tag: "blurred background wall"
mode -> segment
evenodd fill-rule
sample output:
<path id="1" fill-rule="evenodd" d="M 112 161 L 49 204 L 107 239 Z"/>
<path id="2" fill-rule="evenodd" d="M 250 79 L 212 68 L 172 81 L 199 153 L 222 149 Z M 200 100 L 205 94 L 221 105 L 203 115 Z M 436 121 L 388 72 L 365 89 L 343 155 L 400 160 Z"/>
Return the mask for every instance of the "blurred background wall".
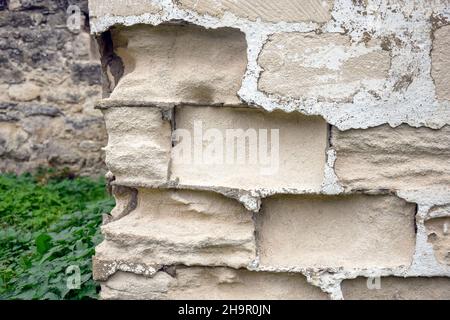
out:
<path id="1" fill-rule="evenodd" d="M 52 167 L 59 170 L 64 169 L 76 174 L 85 175 L 97 175 L 104 172 L 102 146 L 106 144 L 106 137 L 103 120 L 99 111 L 94 109 L 94 104 L 101 94 L 101 72 L 96 44 L 89 35 L 89 28 L 87 0 L 74 1 L 62 0 L 0 0 L 0 173 L 11 172 L 19 173 L 33 171 L 40 167 Z M 76 5 L 79 10 L 80 23 L 74 28 L 68 28 L 68 24 L 75 24 L 67 10 L 72 5 Z"/>

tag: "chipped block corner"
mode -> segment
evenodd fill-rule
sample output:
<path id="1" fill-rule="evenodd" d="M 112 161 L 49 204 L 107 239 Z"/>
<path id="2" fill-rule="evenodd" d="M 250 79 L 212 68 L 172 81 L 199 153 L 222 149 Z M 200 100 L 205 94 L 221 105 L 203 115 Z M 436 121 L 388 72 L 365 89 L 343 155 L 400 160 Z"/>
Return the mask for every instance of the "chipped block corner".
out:
<path id="1" fill-rule="evenodd" d="M 305 1 L 221 0 L 89 0 L 91 32 L 97 37 L 101 52 L 103 98 L 98 104 L 106 123 L 108 141 L 105 151 L 116 206 L 102 226 L 103 239 L 93 259 L 94 277 L 101 282 L 101 298 L 111 299 L 450 299 L 450 46 L 450 2 L 445 0 L 423 1 L 389 0 L 309 0 Z"/>

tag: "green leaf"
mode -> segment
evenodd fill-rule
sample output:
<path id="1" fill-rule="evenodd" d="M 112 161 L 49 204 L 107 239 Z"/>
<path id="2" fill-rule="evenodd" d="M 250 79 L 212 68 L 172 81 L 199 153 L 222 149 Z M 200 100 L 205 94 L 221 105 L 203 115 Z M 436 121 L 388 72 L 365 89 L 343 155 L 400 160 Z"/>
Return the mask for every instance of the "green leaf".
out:
<path id="1" fill-rule="evenodd" d="M 37 252 L 42 255 L 46 253 L 51 247 L 51 243 L 52 239 L 51 236 L 45 233 L 43 233 L 38 236 L 35 241 Z"/>

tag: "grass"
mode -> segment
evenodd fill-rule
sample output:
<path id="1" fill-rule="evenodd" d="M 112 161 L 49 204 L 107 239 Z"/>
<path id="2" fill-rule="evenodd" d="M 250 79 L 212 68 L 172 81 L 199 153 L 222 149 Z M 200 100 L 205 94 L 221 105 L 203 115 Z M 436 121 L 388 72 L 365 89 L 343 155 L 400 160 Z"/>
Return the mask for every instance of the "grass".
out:
<path id="1" fill-rule="evenodd" d="M 106 193 L 104 179 L 95 180 L 42 170 L 34 175 L 27 174 L 19 176 L 11 175 L 0 175 L 0 299 L 96 299 L 98 294 L 98 286 L 93 280 L 91 258 L 94 253 L 94 248 L 101 240 L 99 228 L 103 214 L 111 211 L 115 201 Z M 79 280 L 79 288 L 74 288 Z"/>

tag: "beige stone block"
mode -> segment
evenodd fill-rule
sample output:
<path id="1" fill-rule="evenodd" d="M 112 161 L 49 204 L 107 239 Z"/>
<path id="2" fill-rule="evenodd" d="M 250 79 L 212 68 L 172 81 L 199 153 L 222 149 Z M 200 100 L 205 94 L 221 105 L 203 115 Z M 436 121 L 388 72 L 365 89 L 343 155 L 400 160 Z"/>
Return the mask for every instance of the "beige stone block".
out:
<path id="1" fill-rule="evenodd" d="M 238 17 L 254 21 L 259 20 L 271 22 L 300 22 L 304 21 L 325 22 L 331 18 L 331 12 L 334 0 L 280 0 L 276 1 L 258 0 L 179 0 L 175 0 L 181 8 L 192 10 L 197 12 L 202 15 L 206 14 L 211 16 L 222 17 L 228 12 Z"/>
<path id="2" fill-rule="evenodd" d="M 265 45 L 258 59 L 259 64 L 263 69 L 259 82 L 259 89 L 267 93 L 296 98 L 317 98 L 321 100 L 337 100 L 347 101 L 363 87 L 368 90 L 372 90 L 376 92 L 381 90 L 387 77 L 390 66 L 390 55 L 388 51 L 384 51 L 378 43 L 374 40 L 367 44 L 351 44 L 349 36 L 332 33 L 326 33 L 318 35 L 314 33 L 285 33 L 272 35 Z"/>
<path id="3" fill-rule="evenodd" d="M 433 218 L 426 221 L 425 224 L 428 236 L 428 242 L 432 244 L 435 256 L 439 263 L 446 265 L 450 265 L 450 217 L 442 217 L 438 218 Z M 448 213 L 450 213 L 450 207 L 447 207 Z"/>
<path id="4" fill-rule="evenodd" d="M 244 34 L 238 30 L 229 28 L 210 29 L 194 26 L 169 25 L 156 27 L 140 25 L 115 30 L 113 34 L 113 40 L 115 44 L 115 51 L 124 63 L 124 75 L 112 93 L 110 98 L 115 99 L 166 102 L 178 102 L 209 104 L 215 103 L 234 104 L 239 103 L 237 92 L 240 88 L 247 62 L 246 43 Z"/>
<path id="5" fill-rule="evenodd" d="M 436 88 L 436 92 L 438 100 L 445 100 L 450 101 L 450 57 L 449 53 L 450 49 L 450 25 L 439 28 L 434 31 L 433 48 L 431 53 L 432 59 L 432 75 Z"/>
<path id="6" fill-rule="evenodd" d="M 12 85 L 9 87 L 8 92 L 9 97 L 13 100 L 20 101 L 31 101 L 37 99 L 40 95 L 41 91 L 41 87 L 40 87 L 35 84 L 31 82 L 27 82 L 22 84 Z"/>
<path id="7" fill-rule="evenodd" d="M 125 16 L 140 15 L 148 13 L 149 14 L 155 14 L 160 12 L 162 8 L 161 5 L 156 4 L 154 1 L 146 0 L 89 0 L 89 12 L 91 17 L 95 19 L 107 16 Z"/>
<path id="8" fill-rule="evenodd" d="M 118 184 L 129 185 L 143 184 L 150 185 L 158 185 L 167 182 L 171 145 L 171 133 L 170 122 L 163 120 L 161 111 L 157 108 L 147 107 L 113 107 L 103 111 L 105 119 L 108 135 L 108 144 L 105 148 L 106 158 L 106 164 L 115 177 Z"/>
<path id="9" fill-rule="evenodd" d="M 322 118 L 304 116 L 296 113 L 288 114 L 280 112 L 271 113 L 249 108 L 235 108 L 191 107 L 186 106 L 175 109 L 177 130 L 187 130 L 191 144 L 182 144 L 183 139 L 176 143 L 172 155 L 172 165 L 171 180 L 178 180 L 181 184 L 201 186 L 218 186 L 251 190 L 256 189 L 278 190 L 284 188 L 311 191 L 319 191 L 323 180 L 327 142 L 327 124 Z M 176 159 L 184 160 L 180 150 L 187 150 L 191 160 L 181 161 Z M 235 138 L 236 130 L 240 130 L 240 138 Z M 267 140 L 267 146 L 263 145 Z M 197 159 L 196 154 L 200 155 Z"/>
<path id="10" fill-rule="evenodd" d="M 387 125 L 377 127 L 364 130 L 356 130 L 340 131 L 333 128 L 332 135 L 332 144 L 337 153 L 337 159 L 335 165 L 335 170 L 340 182 L 348 189 L 413 189 L 439 185 L 448 187 L 450 179 L 450 127 L 446 126 L 439 130 L 434 130 L 426 128 L 413 128 L 403 124 L 395 129 Z"/>
<path id="11" fill-rule="evenodd" d="M 341 283 L 344 299 L 351 300 L 450 300 L 450 278 L 412 278 L 390 277 L 381 277 L 379 290 L 375 288 L 376 284 L 375 280 L 369 280 L 369 290 L 367 285 L 368 279 L 360 277 L 353 280 L 345 280 Z"/>
<path id="12" fill-rule="evenodd" d="M 251 213 L 247 211 L 238 202 L 214 193 L 197 191 L 171 190 L 159 190 L 139 189 L 136 209 L 120 219 L 106 224 L 102 228 L 105 241 L 96 248 L 96 261 L 117 261 L 123 263 L 143 264 L 148 266 L 161 265 L 173 265 L 177 264 L 242 267 L 249 265 L 256 257 L 254 233 L 254 226 Z"/>
<path id="13" fill-rule="evenodd" d="M 106 282 L 102 284 L 101 299 L 192 299 L 196 300 L 207 299 L 215 300 L 230 299 L 236 300 L 263 299 L 271 300 L 276 299 L 297 299 L 301 300 L 310 299 L 328 299 L 327 295 L 318 288 L 307 283 L 305 277 L 299 274 L 283 273 L 254 272 L 240 269 L 236 270 L 225 268 L 206 268 L 194 267 L 190 268 L 178 267 L 172 273 L 159 272 L 153 277 L 145 277 L 133 274 L 120 272 L 114 275 Z"/>
<path id="14" fill-rule="evenodd" d="M 363 195 L 341 196 L 280 196 L 264 199 L 261 214 L 257 215 L 257 235 L 261 266 L 282 267 L 333 267 L 356 268 L 387 268 L 403 266 L 407 266 L 411 263 L 415 245 L 415 205 L 393 196 L 375 196 Z"/>

